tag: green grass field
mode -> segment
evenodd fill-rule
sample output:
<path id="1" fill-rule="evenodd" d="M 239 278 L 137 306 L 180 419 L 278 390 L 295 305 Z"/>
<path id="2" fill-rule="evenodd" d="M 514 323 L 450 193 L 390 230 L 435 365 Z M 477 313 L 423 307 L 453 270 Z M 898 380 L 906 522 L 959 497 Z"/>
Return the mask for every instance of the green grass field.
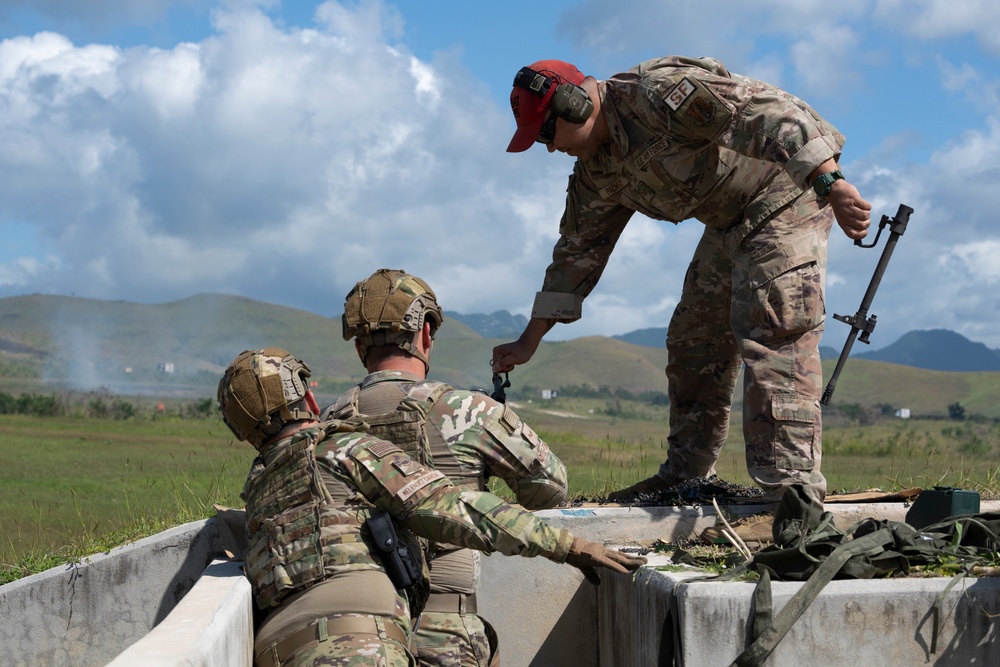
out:
<path id="1" fill-rule="evenodd" d="M 107 535 L 130 535 L 148 526 L 171 525 L 211 515 L 213 503 L 242 505 L 238 495 L 254 452 L 250 446 L 235 442 L 220 420 L 134 420 L 124 421 L 71 418 L 41 418 L 17 415 L 0 416 L 0 559 L 9 565 L 29 553 L 56 550 L 78 543 L 101 544 Z"/>
<path id="2" fill-rule="evenodd" d="M 1000 424 L 888 418 L 870 426 L 825 426 L 822 466 L 830 491 L 854 491 L 877 487 L 888 491 L 912 487 L 954 486 L 978 491 L 984 499 L 1000 499 Z M 594 399 L 561 399 L 554 401 L 518 405 L 518 415 L 536 428 L 568 465 L 573 493 L 600 496 L 655 473 L 666 454 L 666 408 Z M 717 473 L 727 481 L 747 485 L 753 484 L 746 473 L 740 413 L 733 412 L 730 434 L 717 465 Z"/>
<path id="3" fill-rule="evenodd" d="M 213 505 L 242 506 L 238 495 L 254 453 L 250 446 L 235 441 L 219 419 L 145 419 L 121 421 L 72 417 L 45 419 L 18 415 L 0 415 L 0 582 L 147 535 L 173 525 L 213 515 Z M 989 423 L 888 419 L 871 426 L 832 426 L 825 429 L 823 469 L 831 490 L 853 491 L 876 487 L 889 491 L 912 487 L 952 486 L 979 491 L 983 499 L 1000 499 L 1000 425 Z M 620 401 L 561 399 L 515 405 L 519 415 L 536 429 L 568 466 L 573 497 L 598 497 L 654 473 L 666 455 L 666 409 Z M 748 485 L 738 414 L 734 414 L 734 427 L 718 464 L 718 475 L 731 482 Z"/>

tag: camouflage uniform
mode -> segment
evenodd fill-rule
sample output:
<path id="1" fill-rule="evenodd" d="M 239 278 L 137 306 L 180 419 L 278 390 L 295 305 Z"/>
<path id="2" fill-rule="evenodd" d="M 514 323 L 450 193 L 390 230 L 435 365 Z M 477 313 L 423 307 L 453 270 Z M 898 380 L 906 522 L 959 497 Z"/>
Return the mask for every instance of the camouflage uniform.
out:
<path id="1" fill-rule="evenodd" d="M 427 469 L 403 454 L 399 447 L 356 431 L 345 422 L 325 422 L 263 447 L 249 474 L 244 490 L 247 507 L 247 546 L 245 565 L 259 607 L 269 612 L 258 629 L 255 644 L 255 665 L 322 665 L 403 667 L 415 665 L 408 648 L 410 632 L 408 600 L 393 589 L 377 557 L 365 521 L 376 508 L 386 512 L 415 534 L 428 539 L 506 555 L 541 556 L 565 563 L 574 537 L 569 531 L 556 529 L 491 494 L 457 488 L 441 472 Z"/>
<path id="2" fill-rule="evenodd" d="M 580 318 L 582 301 L 595 286 L 622 231 L 635 210 L 652 218 L 677 223 L 693 217 L 707 226 L 685 277 L 683 291 L 667 331 L 670 426 L 668 457 L 657 475 L 669 482 L 711 474 L 727 435 L 732 395 L 741 363 L 745 364 L 744 427 L 748 472 L 773 501 L 792 483 L 807 484 L 821 501 L 827 487 L 820 470 L 821 418 L 819 404 L 822 386 L 818 347 L 823 328 L 826 245 L 833 218 L 832 208 L 806 185 L 809 174 L 827 159 L 838 158 L 845 139 L 802 100 L 770 85 L 728 72 L 717 59 L 669 57 L 645 62 L 598 84 L 603 116 L 610 128 L 610 142 L 593 158 L 577 161 L 570 180 L 559 240 L 534 305 L 533 317 L 569 322 Z"/>
<path id="3" fill-rule="evenodd" d="M 446 475 L 458 487 L 480 491 L 485 489 L 486 477 L 499 476 L 514 492 L 518 503 L 531 511 L 553 507 L 566 500 L 567 478 L 565 467 L 528 425 L 524 424 L 510 408 L 481 393 L 460 390 L 401 371 L 383 370 L 370 374 L 355 388 L 345 393 L 323 416 L 340 416 L 357 411 L 369 422 L 372 415 L 384 415 L 396 410 L 405 398 L 430 402 L 426 423 L 432 466 Z M 431 596 L 416 628 L 412 646 L 421 667 L 486 667 L 496 651 L 496 637 L 489 624 L 477 615 L 475 594 L 478 585 L 480 552 L 435 543 L 430 550 Z"/>

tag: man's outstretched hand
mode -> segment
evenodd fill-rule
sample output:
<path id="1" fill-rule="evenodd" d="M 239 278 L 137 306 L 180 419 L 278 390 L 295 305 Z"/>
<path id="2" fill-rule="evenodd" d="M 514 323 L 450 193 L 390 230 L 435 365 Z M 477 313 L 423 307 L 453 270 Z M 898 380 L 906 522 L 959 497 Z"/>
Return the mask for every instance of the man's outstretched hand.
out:
<path id="1" fill-rule="evenodd" d="M 599 585 L 601 581 L 597 568 L 602 567 L 610 569 L 623 574 L 636 570 L 647 562 L 646 558 L 641 556 L 635 556 L 606 548 L 605 546 L 576 537 L 572 543 L 566 561 L 567 563 L 581 570 L 588 581 L 595 585 Z"/>

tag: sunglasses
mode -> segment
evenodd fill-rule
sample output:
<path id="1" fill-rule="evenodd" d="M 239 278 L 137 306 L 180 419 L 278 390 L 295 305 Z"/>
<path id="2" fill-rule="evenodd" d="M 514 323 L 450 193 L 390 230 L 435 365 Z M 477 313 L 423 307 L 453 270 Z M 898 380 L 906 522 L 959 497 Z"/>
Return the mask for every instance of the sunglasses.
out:
<path id="1" fill-rule="evenodd" d="M 536 142 L 544 144 L 550 144 L 554 139 L 556 128 L 556 121 L 558 116 L 554 111 L 550 111 L 547 119 L 545 120 L 540 129 L 537 137 Z"/>

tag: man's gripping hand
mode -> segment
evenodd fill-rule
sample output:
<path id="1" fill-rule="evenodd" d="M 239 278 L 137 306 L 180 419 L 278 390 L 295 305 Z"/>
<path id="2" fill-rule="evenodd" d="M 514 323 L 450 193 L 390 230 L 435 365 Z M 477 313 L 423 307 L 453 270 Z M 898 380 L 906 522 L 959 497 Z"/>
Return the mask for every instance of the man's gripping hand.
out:
<path id="1" fill-rule="evenodd" d="M 871 223 L 870 216 L 871 204 L 863 199 L 855 186 L 842 179 L 834 182 L 827 200 L 833 209 L 837 222 L 847 236 L 853 240 L 859 240 L 864 238 Z"/>
<path id="2" fill-rule="evenodd" d="M 603 567 L 625 574 L 638 568 L 647 562 L 645 557 L 635 556 L 606 548 L 602 545 L 576 537 L 571 545 L 565 562 L 581 570 L 588 581 L 595 585 L 600 585 L 601 579 L 596 568 Z"/>

